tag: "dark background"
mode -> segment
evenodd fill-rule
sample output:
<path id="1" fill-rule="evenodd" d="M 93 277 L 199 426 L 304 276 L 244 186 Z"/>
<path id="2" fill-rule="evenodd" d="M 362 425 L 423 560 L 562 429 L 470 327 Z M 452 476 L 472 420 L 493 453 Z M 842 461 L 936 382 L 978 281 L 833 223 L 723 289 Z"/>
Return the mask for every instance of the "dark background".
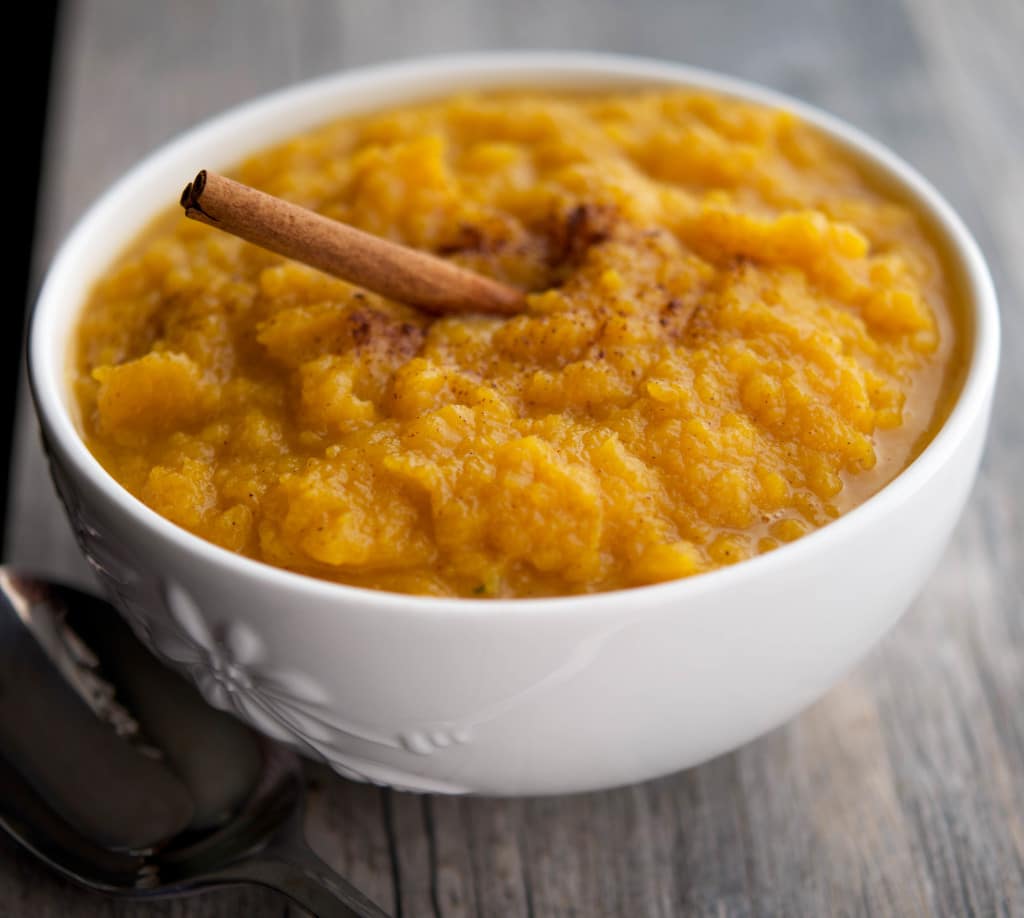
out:
<path id="1" fill-rule="evenodd" d="M 0 520 L 6 520 L 14 413 L 23 348 L 25 317 L 36 291 L 32 262 L 47 110 L 52 67 L 52 55 L 58 4 L 55 0 L 44 0 L 33 5 L 34 13 L 28 15 L 18 37 L 18 91 L 12 95 L 17 118 L 10 123 L 21 125 L 14 146 L 15 161 L 9 174 L 9 183 L 15 196 L 8 212 L 14 243 L 11 251 L 13 274 L 11 297 L 3 310 L 0 328 L 0 403 L 4 409 L 0 417 Z M 0 558 L 5 556 L 6 526 L 0 526 Z"/>

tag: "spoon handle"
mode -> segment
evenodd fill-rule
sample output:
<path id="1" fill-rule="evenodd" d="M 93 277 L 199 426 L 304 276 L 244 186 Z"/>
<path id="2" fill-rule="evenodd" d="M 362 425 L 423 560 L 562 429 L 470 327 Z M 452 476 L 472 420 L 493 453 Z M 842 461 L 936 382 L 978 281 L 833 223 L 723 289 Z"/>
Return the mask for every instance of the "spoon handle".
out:
<path id="1" fill-rule="evenodd" d="M 216 879 L 229 883 L 234 882 L 252 883 L 273 889 L 283 894 L 318 918 L 389 918 L 388 914 L 327 865 L 303 843 L 293 839 L 285 845 L 275 845 L 265 848 L 250 858 L 235 863 L 217 874 Z"/>

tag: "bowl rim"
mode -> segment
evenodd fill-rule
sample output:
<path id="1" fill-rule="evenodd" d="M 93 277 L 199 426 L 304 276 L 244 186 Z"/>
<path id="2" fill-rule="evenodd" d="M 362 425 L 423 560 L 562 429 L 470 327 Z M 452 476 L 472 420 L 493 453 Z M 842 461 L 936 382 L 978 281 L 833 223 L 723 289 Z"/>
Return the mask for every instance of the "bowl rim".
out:
<path id="1" fill-rule="evenodd" d="M 29 383 L 41 425 L 73 468 L 121 512 L 189 556 L 197 556 L 238 576 L 331 602 L 428 615 L 546 614 L 554 607 L 561 616 L 629 606 L 632 611 L 657 598 L 680 603 L 713 590 L 730 590 L 758 577 L 808 564 L 858 527 L 868 527 L 923 486 L 956 452 L 977 418 L 987 412 L 998 368 L 1000 336 L 996 292 L 986 262 L 969 229 L 936 188 L 898 155 L 856 127 L 812 105 L 762 85 L 685 64 L 629 55 L 572 51 L 499 51 L 435 55 L 339 71 L 268 93 L 212 116 L 149 153 L 91 204 L 66 237 L 49 266 L 30 321 L 27 347 Z M 358 110 L 358 92 L 416 80 L 421 96 L 439 95 L 424 86 L 453 76 L 484 79 L 488 87 L 541 85 L 545 77 L 613 86 L 616 80 L 692 87 L 791 111 L 872 165 L 929 216 L 960 266 L 972 339 L 959 394 L 943 424 L 922 452 L 904 469 L 868 499 L 831 522 L 774 551 L 687 578 L 601 592 L 545 597 L 499 598 L 439 597 L 405 594 L 348 585 L 281 568 L 229 551 L 180 527 L 148 507 L 115 480 L 87 448 L 59 392 L 70 389 L 65 366 L 50 358 L 50 335 L 58 336 L 65 362 L 74 322 L 58 323 L 64 291 L 80 251 L 117 204 L 146 182 L 147 174 L 244 123 L 263 123 L 300 102 L 321 107 L 340 96 L 340 114 Z M 311 119 L 310 126 L 330 120 L 327 109 Z M 82 292 L 71 315 L 77 319 L 87 294 Z M 104 268 L 121 255 L 118 249 L 104 263 Z"/>

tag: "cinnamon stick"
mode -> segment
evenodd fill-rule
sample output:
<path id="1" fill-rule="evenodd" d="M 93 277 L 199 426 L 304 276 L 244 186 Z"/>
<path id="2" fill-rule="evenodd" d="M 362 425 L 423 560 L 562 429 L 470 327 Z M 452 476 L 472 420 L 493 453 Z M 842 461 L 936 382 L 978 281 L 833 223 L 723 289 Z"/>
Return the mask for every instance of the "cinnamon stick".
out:
<path id="1" fill-rule="evenodd" d="M 480 312 L 511 314 L 525 309 L 525 295 L 517 289 L 458 266 L 439 257 L 386 240 L 204 169 L 184 189 L 180 201 L 188 217 L 232 234 L 268 250 L 293 259 L 392 299 L 435 313 Z"/>

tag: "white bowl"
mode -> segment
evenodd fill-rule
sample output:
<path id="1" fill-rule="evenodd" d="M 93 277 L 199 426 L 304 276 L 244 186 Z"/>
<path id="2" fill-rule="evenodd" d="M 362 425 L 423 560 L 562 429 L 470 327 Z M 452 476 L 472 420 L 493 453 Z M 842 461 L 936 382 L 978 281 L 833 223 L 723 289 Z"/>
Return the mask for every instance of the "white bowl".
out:
<path id="1" fill-rule="evenodd" d="M 994 291 L 984 260 L 968 231 L 935 189 L 892 153 L 839 120 L 766 89 L 684 66 L 613 56 L 571 53 L 510 53 L 430 59 L 335 75 L 257 100 L 210 121 L 156 152 L 100 198 L 71 233 L 49 271 L 31 326 L 29 371 L 54 477 L 82 547 L 123 613 L 156 652 L 194 678 L 210 702 L 330 763 L 342 775 L 422 791 L 528 794 L 580 791 L 638 781 L 690 766 L 742 744 L 785 720 L 822 694 L 899 618 L 938 561 L 973 483 L 985 435 L 998 359 L 998 317 Z M 157 212 L 167 209 L 198 166 L 226 169 L 250 152 L 329 119 L 473 87 L 627 87 L 654 83 L 692 86 L 790 109 L 857 153 L 933 224 L 964 297 L 970 325 L 969 364 L 958 400 L 940 432 L 914 463 L 874 497 L 830 525 L 768 555 L 682 581 L 597 595 L 531 600 L 453 600 L 412 597 L 343 586 L 280 570 L 223 550 L 180 529 L 132 497 L 104 471 L 80 439 L 66 369 L 73 325 L 94 281 Z"/>

